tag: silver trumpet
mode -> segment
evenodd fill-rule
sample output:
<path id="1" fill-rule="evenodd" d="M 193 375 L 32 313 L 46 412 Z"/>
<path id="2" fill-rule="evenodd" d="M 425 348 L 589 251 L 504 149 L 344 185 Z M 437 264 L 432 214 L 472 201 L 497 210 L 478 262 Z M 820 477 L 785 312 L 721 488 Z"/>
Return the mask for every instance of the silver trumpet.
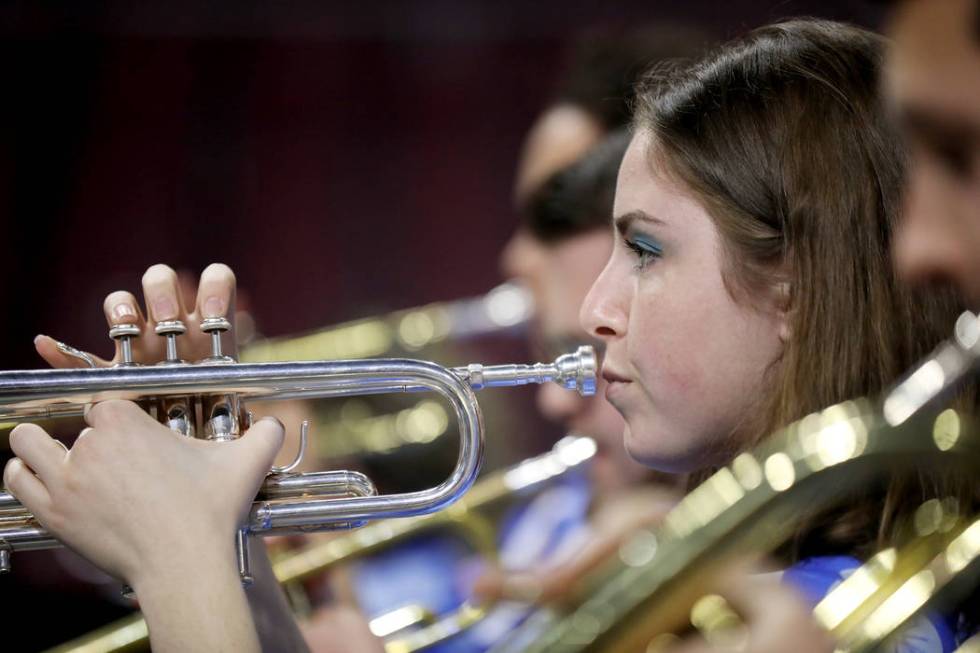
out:
<path id="1" fill-rule="evenodd" d="M 430 362 L 402 359 L 257 363 L 241 364 L 222 354 L 220 334 L 231 326 L 225 319 L 206 319 L 201 328 L 212 335 L 212 355 L 196 364 L 188 364 L 177 357 L 176 337 L 186 330 L 181 322 L 159 323 L 156 332 L 168 339 L 168 360 L 155 366 L 133 364 L 129 339 L 138 335 L 136 328 L 114 327 L 109 335 L 122 341 L 123 362 L 113 368 L 12 371 L 0 372 L 0 421 L 18 422 L 82 415 L 88 405 L 113 398 L 139 401 L 149 413 L 183 435 L 217 441 L 236 439 L 250 418 L 242 409 L 242 401 L 332 397 L 427 391 L 441 395 L 452 407 L 458 419 L 460 444 L 457 464 L 449 477 L 438 486 L 421 491 L 379 496 L 368 477 L 353 471 L 291 472 L 302 456 L 308 424 L 303 426 L 299 457 L 290 465 L 271 470 L 239 535 L 239 566 L 245 581 L 249 579 L 244 536 L 354 528 L 371 520 L 427 514 L 438 511 L 459 499 L 475 480 L 483 457 L 483 421 L 474 391 L 490 387 L 504 387 L 553 382 L 587 396 L 594 393 L 596 360 L 592 347 L 583 347 L 548 364 L 442 367 Z M 10 493 L 0 493 L 0 572 L 9 570 L 11 552 L 61 546 Z"/>

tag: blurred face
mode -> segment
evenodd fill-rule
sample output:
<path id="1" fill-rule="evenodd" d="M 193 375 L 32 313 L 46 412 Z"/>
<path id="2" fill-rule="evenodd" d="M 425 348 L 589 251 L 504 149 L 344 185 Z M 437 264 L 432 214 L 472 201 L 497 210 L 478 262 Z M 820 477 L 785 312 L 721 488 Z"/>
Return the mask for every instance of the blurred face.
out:
<path id="1" fill-rule="evenodd" d="M 650 136 L 641 132 L 632 140 L 619 173 L 614 210 L 615 240 L 609 261 L 591 289 L 582 308 L 581 323 L 592 334 L 607 344 L 601 375 L 608 383 L 604 394 L 626 419 L 625 446 L 638 461 L 663 471 L 686 472 L 727 461 L 738 446 L 738 426 L 753 410 L 768 371 L 781 354 L 783 317 L 765 298 L 756 298 L 751 306 L 734 300 L 724 284 L 722 242 L 712 219 L 688 191 L 662 174 L 656 160 L 650 161 Z"/>
<path id="2" fill-rule="evenodd" d="M 605 229 L 598 229 L 550 244 L 544 244 L 523 231 L 518 231 L 508 244 L 502 257 L 505 275 L 523 282 L 533 295 L 536 309 L 535 337 L 546 358 L 571 350 L 577 345 L 592 340 L 580 327 L 578 316 L 583 299 L 609 257 L 612 246 L 611 233 Z M 536 399 L 541 412 L 549 419 L 560 424 L 569 432 L 593 437 L 598 445 L 597 455 L 591 467 L 593 477 L 601 491 L 615 490 L 640 480 L 648 474 L 648 470 L 631 459 L 622 443 L 623 420 L 615 408 L 601 397 L 604 385 L 600 380 L 596 397 L 585 398 L 551 384 L 539 386 Z"/>
<path id="3" fill-rule="evenodd" d="M 955 281 L 973 304 L 980 308 L 980 21 L 978 0 L 909 0 L 898 5 L 890 29 L 894 42 L 887 69 L 886 87 L 910 143 L 912 160 L 905 203 L 905 214 L 896 238 L 895 255 L 899 270 L 909 278 L 920 280 L 938 277 Z"/>
<path id="4" fill-rule="evenodd" d="M 542 243 L 520 229 L 507 245 L 502 257 L 502 267 L 505 275 L 526 285 L 532 293 L 537 315 L 534 336 L 545 358 L 562 353 L 590 340 L 579 324 L 578 312 L 586 293 L 608 258 L 612 240 L 608 231 L 598 230 L 551 244 Z M 596 459 L 589 469 L 601 493 L 630 485 L 648 475 L 648 470 L 631 459 L 622 445 L 623 422 L 617 411 L 600 397 L 584 398 L 546 383 L 538 388 L 537 403 L 543 414 L 569 432 L 594 438 L 598 446 Z M 553 174 L 579 160 L 605 136 L 602 127 L 585 111 L 573 105 L 552 106 L 540 116 L 529 132 L 519 161 L 515 186 L 515 198 L 519 205 Z M 601 381 L 596 394 L 603 392 Z"/>
<path id="5" fill-rule="evenodd" d="M 555 173 L 577 161 L 604 137 L 604 130 L 590 114 L 578 107 L 568 104 L 560 104 L 547 109 L 536 121 L 527 135 L 518 165 L 515 186 L 515 199 L 520 206 L 529 195 Z"/>

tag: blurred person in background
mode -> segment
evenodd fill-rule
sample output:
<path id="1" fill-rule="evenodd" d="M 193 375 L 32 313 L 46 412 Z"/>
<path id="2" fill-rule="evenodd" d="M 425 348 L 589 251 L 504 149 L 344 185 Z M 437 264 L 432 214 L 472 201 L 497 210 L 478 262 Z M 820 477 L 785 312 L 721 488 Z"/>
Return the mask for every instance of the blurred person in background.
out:
<path id="1" fill-rule="evenodd" d="M 976 0 L 901 0 L 889 3 L 895 7 L 887 28 L 892 40 L 885 85 L 901 130 L 908 142 L 912 158 L 907 183 L 903 220 L 896 237 L 895 256 L 899 271 L 911 280 L 925 282 L 938 280 L 955 282 L 975 310 L 980 308 L 980 2 Z"/>
<path id="2" fill-rule="evenodd" d="M 544 357 L 584 342 L 601 345 L 582 330 L 578 317 L 580 304 L 612 252 L 613 240 L 609 224 L 619 167 L 631 136 L 624 127 L 606 137 L 580 160 L 553 175 L 527 199 L 523 208 L 523 223 L 506 248 L 501 260 L 505 274 L 527 285 L 540 308 L 533 327 L 533 342 Z M 482 576 L 477 583 L 478 595 L 492 600 L 508 596 L 534 596 L 539 602 L 563 597 L 585 573 L 606 559 L 632 531 L 658 522 L 680 495 L 683 477 L 659 474 L 631 459 L 622 442 L 623 421 L 617 410 L 602 397 L 606 383 L 598 381 L 596 397 L 585 398 L 542 387 L 536 391 L 540 412 L 573 433 L 594 438 L 598 451 L 589 468 L 590 496 L 588 518 L 568 551 L 540 564 L 508 567 L 504 558 L 500 569 Z"/>
<path id="3" fill-rule="evenodd" d="M 577 315 L 583 298 L 611 252 L 612 238 L 608 225 L 618 168 L 629 139 L 625 126 L 629 122 L 631 90 L 640 72 L 653 64 L 666 65 L 692 57 L 706 47 L 707 36 L 691 27 L 665 25 L 654 28 L 596 33 L 576 44 L 566 77 L 559 82 L 556 98 L 529 130 L 516 168 L 515 205 L 523 220 L 500 257 L 504 276 L 522 283 L 530 292 L 536 310 L 531 333 L 534 354 L 548 359 L 592 340 L 580 328 Z M 599 449 L 586 478 L 574 473 L 503 517 L 498 553 L 500 567 L 475 579 L 481 600 L 501 600 L 505 585 L 509 595 L 521 595 L 522 589 L 543 588 L 547 597 L 564 594 L 576 578 L 603 559 L 629 531 L 658 519 L 672 504 L 676 495 L 653 480 L 666 481 L 630 458 L 622 445 L 622 419 L 602 397 L 583 398 L 558 388 L 541 387 L 537 395 L 541 413 L 570 433 L 595 438 Z M 473 596 L 474 576 L 484 564 L 472 562 L 462 543 L 443 536 L 427 536 L 352 565 L 343 582 L 346 600 L 373 617 L 414 602 L 444 610 Z M 484 650 L 526 616 L 529 608 L 520 601 L 499 607 L 481 625 L 433 650 Z M 318 649 L 315 633 L 324 633 L 329 646 L 333 607 L 325 607 L 304 626 L 314 650 Z M 446 574 L 446 560 L 458 560 L 455 573 Z"/>

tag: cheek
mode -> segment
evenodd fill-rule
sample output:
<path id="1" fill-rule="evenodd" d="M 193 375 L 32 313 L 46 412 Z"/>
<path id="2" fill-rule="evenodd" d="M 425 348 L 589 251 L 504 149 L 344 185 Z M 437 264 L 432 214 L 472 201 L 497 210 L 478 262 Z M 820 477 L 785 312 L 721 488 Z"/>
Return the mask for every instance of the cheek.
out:
<path id="1" fill-rule="evenodd" d="M 707 290 L 690 286 L 678 292 L 662 284 L 654 284 L 636 295 L 628 331 L 630 356 L 641 378 L 652 390 L 659 386 L 663 390 L 682 394 L 697 390 L 710 373 L 711 361 L 705 359 L 710 343 L 717 337 L 718 321 L 709 308 L 717 303 Z"/>
<path id="2" fill-rule="evenodd" d="M 637 299 L 630 326 L 630 334 L 640 334 L 630 342 L 631 359 L 645 395 L 645 409 L 630 416 L 632 432 L 626 446 L 634 456 L 669 472 L 706 464 L 709 452 L 727 450 L 718 446 L 719 439 L 729 437 L 755 403 L 768 367 L 778 356 L 781 348 L 776 321 L 734 303 L 725 289 L 690 284 L 677 292 L 663 292 L 655 296 L 641 294 Z"/>

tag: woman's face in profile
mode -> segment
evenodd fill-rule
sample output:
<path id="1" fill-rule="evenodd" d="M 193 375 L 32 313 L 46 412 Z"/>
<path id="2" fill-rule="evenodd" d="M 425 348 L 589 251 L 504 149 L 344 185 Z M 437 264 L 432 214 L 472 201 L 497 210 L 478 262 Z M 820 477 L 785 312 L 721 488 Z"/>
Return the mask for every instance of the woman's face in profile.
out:
<path id="1" fill-rule="evenodd" d="M 630 145 L 619 173 L 614 210 L 615 242 L 610 259 L 584 302 L 581 317 L 584 327 L 608 346 L 601 373 L 608 382 L 606 397 L 625 417 L 625 444 L 633 457 L 652 467 L 670 472 L 684 472 L 725 461 L 738 443 L 732 442 L 733 434 L 758 403 L 766 371 L 778 358 L 782 350 L 783 315 L 774 300 L 735 301 L 723 279 L 724 254 L 718 229 L 702 205 L 664 170 L 648 133 L 639 132 Z"/>

